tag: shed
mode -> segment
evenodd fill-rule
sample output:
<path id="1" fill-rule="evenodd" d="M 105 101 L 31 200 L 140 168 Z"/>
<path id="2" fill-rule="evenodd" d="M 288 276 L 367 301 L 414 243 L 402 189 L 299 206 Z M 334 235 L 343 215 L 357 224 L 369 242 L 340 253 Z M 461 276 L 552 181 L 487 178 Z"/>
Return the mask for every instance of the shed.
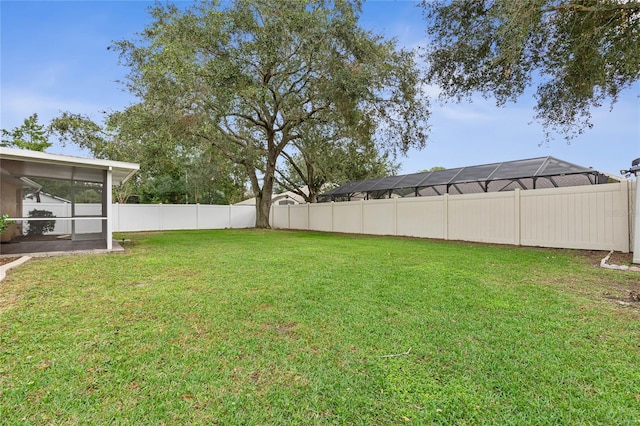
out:
<path id="1" fill-rule="evenodd" d="M 277 194 L 273 194 L 272 199 L 272 205 L 288 205 L 303 204 L 307 201 L 299 194 L 295 192 L 291 191 L 287 191 Z M 257 198 L 253 197 L 234 204 L 235 205 L 239 205 L 256 206 L 256 199 Z M 308 195 L 309 191 L 306 185 L 298 189 Z"/>

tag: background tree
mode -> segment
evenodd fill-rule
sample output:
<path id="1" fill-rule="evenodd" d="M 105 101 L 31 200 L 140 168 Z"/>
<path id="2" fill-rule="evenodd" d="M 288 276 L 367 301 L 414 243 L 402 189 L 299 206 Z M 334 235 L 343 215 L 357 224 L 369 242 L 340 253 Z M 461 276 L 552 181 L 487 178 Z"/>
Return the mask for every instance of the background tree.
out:
<path id="1" fill-rule="evenodd" d="M 52 145 L 49 141 L 48 133 L 44 125 L 38 124 L 38 116 L 35 112 L 31 117 L 26 118 L 21 126 L 17 127 L 10 131 L 3 129 L 1 130 L 2 136 L 0 146 L 32 150 L 43 152 Z"/>
<path id="2" fill-rule="evenodd" d="M 638 80 L 640 76 L 640 2 L 613 0 L 436 0 L 422 0 L 428 24 L 429 45 L 426 56 L 428 63 L 427 76 L 429 81 L 441 87 L 443 95 L 458 100 L 475 92 L 494 97 L 499 105 L 515 100 L 533 83 L 537 84 L 535 118 L 544 125 L 548 140 L 552 132 L 565 133 L 567 140 L 591 127 L 590 109 L 608 99 L 615 103 L 620 92 Z"/>
<path id="3" fill-rule="evenodd" d="M 121 112 L 114 112 L 107 115 L 105 124 L 99 124 L 86 116 L 66 112 L 53 119 L 50 125 L 50 131 L 64 143 L 73 143 L 92 152 L 95 157 L 119 161 L 136 162 L 140 164 L 140 170 L 132 180 L 114 189 L 115 199 L 122 204 L 135 195 L 137 201 L 144 203 L 190 203 L 229 204 L 244 199 L 246 178 L 240 171 L 224 157 L 213 153 L 211 147 L 191 138 L 176 138 L 166 127 L 159 123 L 137 104 Z"/>
<path id="4" fill-rule="evenodd" d="M 282 168 L 278 170 L 277 181 L 280 187 L 298 194 L 304 198 L 306 202 L 315 203 L 318 195 L 332 187 L 343 183 L 392 175 L 396 174 L 399 167 L 391 158 L 391 154 L 377 147 L 374 141 L 370 140 L 366 143 L 359 143 L 349 140 L 340 140 L 336 141 L 323 137 L 312 138 L 308 136 L 295 145 L 298 150 L 292 154 L 282 152 L 286 160 Z M 300 189 L 307 186 L 306 192 Z"/>
<path id="5" fill-rule="evenodd" d="M 432 172 L 437 171 L 446 170 L 446 168 L 442 166 L 436 166 L 426 169 L 419 170 L 416 172 L 414 173 L 421 173 Z"/>
<path id="6" fill-rule="evenodd" d="M 307 133 L 310 126 L 332 124 L 335 128 L 350 129 L 355 133 L 360 129 L 371 135 L 370 128 L 375 125 L 380 140 L 402 152 L 413 146 L 423 146 L 426 138 L 427 109 L 417 90 L 418 77 L 413 54 L 395 49 L 395 44 L 358 27 L 359 2 L 341 0 L 300 0 L 284 2 L 273 0 L 238 0 L 223 8 L 215 2 L 202 2 L 183 11 L 173 5 L 157 5 L 151 9 L 152 23 L 134 40 L 125 40 L 115 44 L 123 62 L 132 69 L 128 77 L 128 88 L 154 116 L 158 124 L 167 125 L 176 137 L 196 138 L 244 169 L 256 199 L 256 227 L 269 227 L 269 213 L 277 169 L 281 166 L 283 152 Z"/>
<path id="7" fill-rule="evenodd" d="M 71 201 L 72 185 L 70 180 L 58 179 L 48 179 L 35 177 L 30 179 L 42 186 L 37 190 L 33 190 L 24 194 L 26 198 L 34 199 L 37 202 L 41 202 L 40 195 L 44 193 L 59 197 Z M 101 203 L 102 199 L 102 190 L 101 185 L 93 182 L 82 182 L 76 181 L 74 184 L 74 199 L 76 203 Z"/>

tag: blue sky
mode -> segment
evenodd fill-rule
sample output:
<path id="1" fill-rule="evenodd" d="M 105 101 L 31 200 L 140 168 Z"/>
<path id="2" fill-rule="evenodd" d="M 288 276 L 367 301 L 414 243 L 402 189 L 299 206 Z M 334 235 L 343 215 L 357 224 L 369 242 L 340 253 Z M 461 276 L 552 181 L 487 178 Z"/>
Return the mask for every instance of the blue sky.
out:
<path id="1" fill-rule="evenodd" d="M 37 111 L 43 124 L 63 111 L 86 114 L 96 120 L 101 120 L 101 111 L 120 110 L 135 101 L 117 81 L 124 79 L 127 69 L 119 65 L 117 54 L 107 49 L 112 41 L 130 38 L 148 22 L 147 8 L 153 3 L 145 1 L 12 1 L 0 0 L 0 95 L 1 99 L 0 128 L 11 129 L 20 125 L 25 118 Z M 551 155 L 581 165 L 612 173 L 629 167 L 632 159 L 640 157 L 640 84 L 636 83 L 633 87 L 625 91 L 611 111 L 608 104 L 593 111 L 594 128 L 567 144 L 561 136 L 549 144 L 541 144 L 545 135 L 538 124 L 529 124 L 534 116 L 532 91 L 515 103 L 498 109 L 493 101 L 477 97 L 471 102 L 442 104 L 436 100 L 432 101 L 431 131 L 426 149 L 411 152 L 401 159 L 401 174 L 437 166 L 449 168 Z M 400 45 L 410 48 L 426 43 L 425 24 L 415 1 L 366 1 L 361 19 L 362 26 L 389 37 L 395 37 Z M 89 156 L 73 146 L 55 146 L 48 152 Z M 437 94 L 437 88 L 431 87 L 428 92 Z"/>

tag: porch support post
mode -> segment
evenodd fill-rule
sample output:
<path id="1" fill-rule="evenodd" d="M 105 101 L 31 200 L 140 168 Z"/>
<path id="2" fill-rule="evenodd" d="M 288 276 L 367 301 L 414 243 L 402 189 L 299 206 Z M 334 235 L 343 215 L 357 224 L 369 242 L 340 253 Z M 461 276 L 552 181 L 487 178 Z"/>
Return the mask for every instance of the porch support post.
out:
<path id="1" fill-rule="evenodd" d="M 640 264 L 640 173 L 636 173 L 636 182 L 635 209 L 634 214 L 631 218 L 634 222 L 634 243 L 632 248 L 633 252 L 633 257 L 632 262 L 636 264 Z"/>
<path id="2" fill-rule="evenodd" d="M 75 219 L 72 219 L 76 217 L 75 200 L 75 167 L 72 167 L 70 183 L 70 190 L 71 212 L 71 218 L 72 216 L 71 225 L 71 229 L 72 241 L 76 241 L 76 223 Z"/>
<path id="3" fill-rule="evenodd" d="M 107 250 L 113 250 L 112 233 L 113 226 L 112 219 L 113 221 L 112 208 L 112 178 L 113 170 L 110 166 L 105 172 L 105 178 L 103 184 L 103 213 L 106 217 L 106 223 L 105 234 L 106 244 Z"/>

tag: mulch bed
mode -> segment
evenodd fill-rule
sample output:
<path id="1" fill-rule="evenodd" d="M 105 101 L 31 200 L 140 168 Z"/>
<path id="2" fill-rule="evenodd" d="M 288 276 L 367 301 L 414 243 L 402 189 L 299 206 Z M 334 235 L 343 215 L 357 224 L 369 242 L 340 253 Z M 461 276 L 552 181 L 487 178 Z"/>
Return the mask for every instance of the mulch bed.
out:
<path id="1" fill-rule="evenodd" d="M 5 258 L 0 258 L 0 266 L 7 264 L 19 259 L 19 257 L 9 257 Z"/>

